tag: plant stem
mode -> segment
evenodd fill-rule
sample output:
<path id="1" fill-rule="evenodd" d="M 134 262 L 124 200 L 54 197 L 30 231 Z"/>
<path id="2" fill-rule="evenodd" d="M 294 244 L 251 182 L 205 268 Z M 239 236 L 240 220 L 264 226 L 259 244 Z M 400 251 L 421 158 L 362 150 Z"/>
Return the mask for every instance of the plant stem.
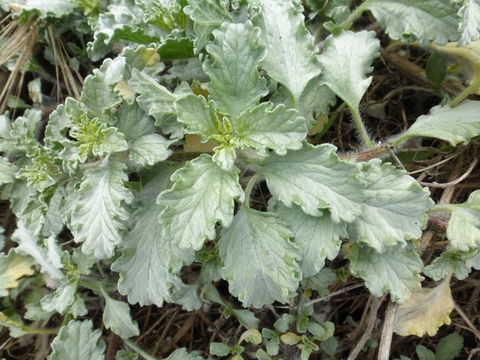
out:
<path id="1" fill-rule="evenodd" d="M 261 173 L 255 173 L 250 179 L 247 184 L 245 191 L 245 199 L 243 205 L 244 206 L 248 208 L 249 208 L 250 204 L 250 199 L 251 193 L 255 185 L 262 175 Z"/>
<path id="2" fill-rule="evenodd" d="M 31 328 L 22 324 L 22 323 L 13 320 L 6 316 L 4 313 L 0 312 L 0 323 L 2 323 L 6 325 L 6 326 L 13 327 L 17 328 L 24 332 L 32 334 L 57 334 L 59 330 L 55 329 L 43 329 Z"/>
<path id="3" fill-rule="evenodd" d="M 367 146 L 372 149 L 374 149 L 377 147 L 375 143 L 371 141 L 367 131 L 363 123 L 359 110 L 356 108 L 350 108 L 350 109 L 354 123 L 359 133 L 360 138 L 363 143 Z"/>
<path id="4" fill-rule="evenodd" d="M 370 1 L 371 0 L 367 0 L 359 6 L 349 15 L 347 19 L 340 24 L 340 28 L 344 30 L 348 30 L 356 19 L 361 16 L 361 14 L 365 11 L 366 7 L 366 6 Z"/>
<path id="5" fill-rule="evenodd" d="M 158 360 L 157 358 L 149 354 L 145 351 L 143 350 L 134 343 L 131 341 L 127 339 L 123 339 L 124 343 L 142 357 L 146 360 Z"/>

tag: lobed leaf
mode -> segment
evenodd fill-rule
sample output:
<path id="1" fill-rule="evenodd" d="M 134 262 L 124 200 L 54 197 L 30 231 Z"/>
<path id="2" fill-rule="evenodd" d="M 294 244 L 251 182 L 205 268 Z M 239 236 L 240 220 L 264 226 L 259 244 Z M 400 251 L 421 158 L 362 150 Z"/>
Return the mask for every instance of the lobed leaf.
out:
<path id="1" fill-rule="evenodd" d="M 235 24 L 225 23 L 217 30 L 213 32 L 214 40 L 207 45 L 206 49 L 209 55 L 203 63 L 204 72 L 210 77 L 209 87 L 210 97 L 215 100 L 218 111 L 235 119 L 245 110 L 257 104 L 260 98 L 267 95 L 266 80 L 259 76 L 258 67 L 265 54 L 264 47 L 260 44 L 258 30 L 248 21 L 246 24 Z"/>
<path id="2" fill-rule="evenodd" d="M 313 43 L 313 38 L 306 28 L 304 23 L 303 8 L 299 1 L 285 0 L 258 0 L 259 12 L 252 17 L 253 24 L 261 29 L 261 40 L 266 49 L 266 54 L 261 65 L 267 72 L 270 77 L 284 85 L 291 93 L 296 104 L 310 79 L 320 74 L 321 70 L 318 63 L 317 52 Z"/>
<path id="3" fill-rule="evenodd" d="M 229 290 L 233 295 L 237 296 L 244 306 L 252 306 L 258 308 L 276 301 L 286 303 L 299 286 L 300 274 L 300 268 L 297 262 L 298 253 L 296 248 L 289 240 L 293 235 L 290 230 L 280 223 L 276 215 L 243 207 L 235 216 L 231 225 L 223 230 L 218 244 L 221 258 L 224 265 L 221 271 L 222 277 L 229 282 Z"/>
<path id="4" fill-rule="evenodd" d="M 414 178 L 406 175 L 404 171 L 398 169 L 388 163 L 384 163 L 379 159 L 373 159 L 368 162 L 361 164 L 361 171 L 358 178 L 367 186 L 364 190 L 365 198 L 362 202 L 360 213 L 352 223 L 348 225 L 349 240 L 364 242 L 379 252 L 383 252 L 387 246 L 399 244 L 406 244 L 406 240 L 418 239 L 422 234 L 422 230 L 425 226 L 426 212 L 434 205 L 429 196 L 430 194 L 427 188 L 422 188 Z"/>
<path id="5" fill-rule="evenodd" d="M 478 114 L 480 111 L 480 101 L 470 101 L 466 100 L 458 106 L 453 108 L 448 105 L 439 105 L 432 108 L 429 114 L 420 116 L 410 128 L 402 134 L 391 141 L 391 145 L 396 145 L 410 138 L 419 136 L 437 138 L 447 141 L 453 146 L 468 142 L 473 138 L 480 135 L 480 121 Z"/>
<path id="6" fill-rule="evenodd" d="M 325 266 L 325 259 L 333 260 L 338 255 L 341 245 L 341 238 L 345 238 L 347 235 L 345 223 L 335 223 L 330 219 L 330 215 L 326 210 L 321 216 L 315 217 L 305 214 L 299 206 L 293 206 L 289 208 L 280 204 L 276 207 L 275 211 L 283 222 L 292 230 L 294 236 L 294 240 L 299 249 L 301 270 L 304 278 L 315 276 Z"/>
<path id="7" fill-rule="evenodd" d="M 101 337 L 101 330 L 93 330 L 92 320 L 80 321 L 71 320 L 67 325 L 62 327 L 60 331 L 51 344 L 52 352 L 48 359 L 51 360 L 63 360 L 67 359 L 72 360 L 104 360 L 105 344 Z"/>
<path id="8" fill-rule="evenodd" d="M 480 4 L 478 0 L 463 0 L 463 4 L 458 13 L 459 18 L 460 16 L 460 21 L 458 29 L 461 35 L 457 45 L 462 46 L 466 45 L 480 37 Z"/>
<path id="9" fill-rule="evenodd" d="M 350 269 L 353 275 L 361 278 L 365 281 L 365 285 L 373 295 L 379 297 L 389 291 L 391 300 L 402 304 L 409 298 L 414 291 L 420 289 L 423 278 L 419 275 L 422 269 L 423 265 L 422 261 L 414 249 L 391 246 L 386 249 L 383 253 L 379 253 L 375 250 L 365 245 L 356 245 L 346 255 L 350 262 Z"/>
<path id="10" fill-rule="evenodd" d="M 322 83 L 329 88 L 347 104 L 352 113 L 359 115 L 359 104 L 365 92 L 372 81 L 371 77 L 365 79 L 365 75 L 372 70 L 371 63 L 379 54 L 379 49 L 380 43 L 376 36 L 375 32 L 369 31 L 352 32 L 350 31 L 343 31 L 340 35 L 336 36 L 331 35 L 326 39 L 324 44 L 326 49 L 320 56 L 320 63 L 323 69 L 322 78 Z"/>
<path id="11" fill-rule="evenodd" d="M 125 187 L 125 183 L 128 179 L 124 171 L 127 166 L 118 162 L 107 162 L 96 168 L 86 170 L 84 177 L 80 184 L 79 188 L 67 195 L 66 202 L 69 206 L 68 213 L 69 227 L 73 234 L 75 242 L 82 243 L 82 251 L 88 255 L 92 255 L 98 259 L 112 258 L 115 248 L 121 241 L 121 234 L 125 229 L 124 222 L 130 217 L 123 205 L 132 202 L 133 194 Z"/>
<path id="12" fill-rule="evenodd" d="M 7 255 L 3 254 L 0 254 L 0 297 L 7 296 L 8 294 L 8 290 L 15 288 L 19 285 L 18 281 L 21 277 L 32 275 L 34 272 L 34 268 L 33 270 L 34 263 L 33 259 L 27 256 L 18 255 L 12 248 Z"/>
<path id="13" fill-rule="evenodd" d="M 129 305 L 123 302 L 113 299 L 104 292 L 105 306 L 102 319 L 105 327 L 109 329 L 121 337 L 126 339 L 134 336 L 138 336 L 140 332 L 138 326 L 137 322 L 133 320 L 130 314 L 130 310 Z"/>
<path id="14" fill-rule="evenodd" d="M 299 205 L 305 213 L 314 216 L 322 216 L 322 209 L 330 209 L 332 220 L 337 223 L 341 221 L 351 222 L 361 213 L 361 203 L 365 197 L 362 191 L 363 185 L 355 177 L 358 171 L 356 164 L 340 160 L 333 145 L 325 144 L 318 146 L 304 144 L 302 149 L 295 151 L 289 151 L 284 157 L 274 154 L 268 157 L 262 165 L 268 187 L 274 196 L 289 208 L 294 204 Z"/>
<path id="15" fill-rule="evenodd" d="M 159 195 L 157 202 L 165 207 L 159 217 L 160 222 L 165 228 L 165 236 L 182 248 L 200 249 L 206 239 L 211 240 L 215 238 L 215 227 L 218 221 L 225 227 L 229 226 L 233 218 L 234 200 L 243 200 L 243 191 L 238 182 L 238 170 L 228 172 L 219 167 L 210 156 L 203 154 L 187 164 L 172 175 L 173 187 Z"/>

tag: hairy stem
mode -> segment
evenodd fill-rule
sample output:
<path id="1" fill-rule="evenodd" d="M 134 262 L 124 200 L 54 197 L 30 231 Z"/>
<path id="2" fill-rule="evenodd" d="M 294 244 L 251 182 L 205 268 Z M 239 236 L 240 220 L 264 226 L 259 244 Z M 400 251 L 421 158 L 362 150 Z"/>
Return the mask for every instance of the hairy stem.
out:
<path id="1" fill-rule="evenodd" d="M 250 199 L 252 191 L 254 187 L 258 181 L 262 176 L 262 174 L 261 173 L 257 173 L 253 175 L 248 182 L 245 191 L 245 199 L 243 205 L 244 206 L 245 206 L 248 208 L 250 205 Z"/>
<path id="2" fill-rule="evenodd" d="M 340 28 L 344 30 L 348 30 L 352 25 L 355 20 L 360 17 L 365 10 L 366 9 L 366 5 L 371 1 L 367 0 L 359 6 L 349 15 L 347 19 L 340 24 Z"/>
<path id="3" fill-rule="evenodd" d="M 374 149 L 377 147 L 375 143 L 371 140 L 365 127 L 361 118 L 360 112 L 356 109 L 351 108 L 352 117 L 355 125 L 359 133 L 360 138 L 363 143 L 368 147 L 372 149 Z"/>
<path id="4" fill-rule="evenodd" d="M 56 334 L 58 333 L 58 329 L 41 329 L 28 327 L 21 323 L 11 319 L 4 314 L 5 313 L 0 312 L 0 323 L 10 327 L 14 327 L 24 332 L 32 334 Z"/>

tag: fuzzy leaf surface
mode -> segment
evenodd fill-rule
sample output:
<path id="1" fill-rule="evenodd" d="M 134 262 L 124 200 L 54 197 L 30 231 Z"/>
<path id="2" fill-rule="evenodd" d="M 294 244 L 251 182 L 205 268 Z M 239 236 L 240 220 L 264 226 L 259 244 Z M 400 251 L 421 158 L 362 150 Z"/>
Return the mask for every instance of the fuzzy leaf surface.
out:
<path id="1" fill-rule="evenodd" d="M 480 4 L 478 0 L 464 0 L 461 8 L 459 9 L 458 14 L 460 18 L 459 29 L 458 29 L 461 35 L 457 45 L 462 46 L 466 45 L 480 37 Z"/>
<path id="2" fill-rule="evenodd" d="M 448 105 L 439 105 L 432 108 L 429 114 L 420 116 L 408 130 L 392 141 L 392 144 L 397 144 L 404 140 L 418 136 L 441 139 L 448 142 L 453 146 L 463 143 L 467 143 L 473 138 L 480 135 L 480 118 L 477 116 L 480 111 L 480 101 L 469 101 L 467 100 L 456 107 L 452 108 Z"/>
<path id="3" fill-rule="evenodd" d="M 452 247 L 459 250 L 466 251 L 472 248 L 480 248 L 480 190 L 471 193 L 466 203 L 456 204 L 440 205 L 449 209 L 453 212 L 452 213 L 447 228 L 447 237 Z"/>
<path id="4" fill-rule="evenodd" d="M 9 183 L 13 182 L 15 178 L 15 174 L 17 170 L 15 165 L 9 162 L 6 158 L 2 157 L 0 157 L 0 186 Z"/>
<path id="5" fill-rule="evenodd" d="M 77 243 L 83 243 L 82 250 L 85 254 L 94 256 L 99 259 L 111 258 L 114 254 L 115 247 L 121 242 L 121 234 L 125 229 L 124 221 L 128 220 L 129 214 L 122 205 L 132 202 L 133 194 L 124 186 L 128 178 L 125 171 L 125 164 L 113 162 L 86 171 L 83 179 L 78 189 L 68 195 L 66 201 L 70 206 L 68 214 L 69 220 L 69 226 Z"/>
<path id="6" fill-rule="evenodd" d="M 204 71 L 210 78 L 209 91 L 216 104 L 219 111 L 236 119 L 242 111 L 257 104 L 260 98 L 267 95 L 266 80 L 259 76 L 258 67 L 264 56 L 265 51 L 259 40 L 258 30 L 249 22 L 245 24 L 233 24 L 225 23 L 219 29 L 214 31 L 214 41 L 205 46 L 210 56 L 203 64 Z"/>
<path id="7" fill-rule="evenodd" d="M 162 191 L 167 187 L 169 178 L 175 168 L 163 164 L 158 170 L 158 174 L 136 195 L 135 204 L 139 207 L 132 216 L 135 225 L 127 234 L 123 242 L 122 256 L 112 265 L 112 269 L 120 273 L 120 279 L 118 285 L 118 289 L 121 294 L 128 296 L 128 301 L 132 304 L 138 303 L 142 306 L 154 304 L 159 307 L 163 306 L 163 302 L 170 299 L 172 290 L 181 286 L 181 281 L 175 273 L 181 269 L 181 265 L 190 263 L 193 259 L 193 252 L 185 249 L 180 249 L 167 238 L 162 231 L 163 227 L 158 220 L 162 207 L 156 204 L 154 200 L 158 195 Z"/>
<path id="8" fill-rule="evenodd" d="M 291 229 L 294 235 L 294 240 L 298 247 L 301 260 L 300 265 L 304 279 L 316 275 L 323 267 L 327 258 L 332 260 L 337 256 L 341 246 L 341 242 L 340 238 L 345 238 L 347 235 L 345 223 L 335 223 L 330 219 L 330 215 L 326 210 L 321 216 L 315 217 L 304 213 L 300 207 L 296 206 L 289 208 L 283 205 L 278 205 L 275 211 L 283 222 Z"/>
<path id="9" fill-rule="evenodd" d="M 288 109 L 282 104 L 273 107 L 267 103 L 263 103 L 242 113 L 239 118 L 234 124 L 234 130 L 239 138 L 239 142 L 242 146 L 254 148 L 263 154 L 267 154 L 267 150 L 273 150 L 280 155 L 285 155 L 288 150 L 297 150 L 301 148 L 303 139 L 306 137 L 306 129 L 305 120 L 295 109 Z"/>
<path id="10" fill-rule="evenodd" d="M 175 107 L 177 114 L 178 121 L 182 123 L 186 126 L 186 133 L 200 135 L 203 141 L 206 141 L 219 133 L 219 121 L 216 114 L 215 103 L 212 101 L 207 102 L 203 96 L 199 96 L 192 94 L 182 97 L 175 101 Z"/>
<path id="11" fill-rule="evenodd" d="M 359 170 L 355 164 L 339 159 L 334 146 L 327 144 L 316 146 L 305 144 L 302 149 L 295 151 L 290 151 L 284 156 L 272 155 L 262 164 L 268 187 L 274 196 L 275 196 L 289 208 L 294 204 L 301 206 L 304 212 L 313 216 L 322 216 L 322 209 L 330 210 L 333 221 L 337 223 L 341 220 L 351 223 L 361 211 L 361 202 L 364 198 L 362 191 L 362 184 L 354 178 Z"/>
<path id="12" fill-rule="evenodd" d="M 454 249 L 449 249 L 444 251 L 441 255 L 436 258 L 427 266 L 423 270 L 424 274 L 437 281 L 446 277 L 450 274 L 453 274 L 457 279 L 462 280 L 468 276 L 472 269 L 472 267 L 476 269 L 480 269 L 480 251 L 476 249 L 464 252 Z"/>
<path id="13" fill-rule="evenodd" d="M 399 40 L 403 37 L 414 35 L 420 42 L 425 43 L 432 41 L 443 44 L 451 40 L 457 40 L 459 35 L 457 30 L 458 26 L 458 22 L 456 15 L 458 9 L 450 0 L 371 0 L 364 3 L 364 8 L 370 10 L 378 22 L 386 31 L 389 36 L 394 40 Z"/>
<path id="14" fill-rule="evenodd" d="M 204 154 L 191 161 L 172 175 L 173 187 L 159 195 L 157 202 L 165 207 L 158 218 L 165 228 L 165 235 L 182 248 L 200 249 L 206 239 L 212 240 L 216 237 L 215 226 L 219 222 L 225 227 L 229 226 L 233 218 L 234 200 L 243 200 L 243 191 L 238 182 L 238 169 L 228 172 L 219 167 L 210 156 Z"/>
<path id="15" fill-rule="evenodd" d="M 388 163 L 384 163 L 379 159 L 373 159 L 366 163 L 362 163 L 359 178 L 366 186 L 364 193 L 366 197 L 361 206 L 361 212 L 352 224 L 348 225 L 349 239 L 359 242 L 363 242 L 380 252 L 384 251 L 386 246 L 391 246 L 397 244 L 406 244 L 406 240 L 416 239 L 422 235 L 425 213 L 433 206 L 433 202 L 430 198 L 428 189 L 421 187 L 416 180 Z"/>
<path id="16" fill-rule="evenodd" d="M 101 330 L 93 330 L 92 321 L 88 320 L 84 321 L 76 321 L 72 320 L 67 325 L 62 327 L 58 335 L 51 344 L 52 352 L 48 359 L 51 360 L 104 360 L 105 344 L 101 337 Z"/>
<path id="17" fill-rule="evenodd" d="M 261 66 L 267 71 L 268 75 L 288 88 L 297 102 L 310 79 L 320 74 L 321 70 L 319 66 L 316 52 L 312 37 L 304 25 L 303 8 L 298 1 L 284 0 L 259 0 L 259 13 L 253 17 L 254 25 L 261 29 L 261 38 L 266 50 L 266 55 Z"/>
<path id="18" fill-rule="evenodd" d="M 372 70 L 371 63 L 378 55 L 380 43 L 376 37 L 375 32 L 369 31 L 352 32 L 350 31 L 343 31 L 340 35 L 336 36 L 331 35 L 325 41 L 325 45 L 326 49 L 320 57 L 320 62 L 323 69 L 322 82 L 328 87 L 337 95 L 346 102 L 352 113 L 358 113 L 358 107 L 363 96 L 372 81 L 372 77 L 367 78 L 364 76 Z"/>
<path id="19" fill-rule="evenodd" d="M 139 335 L 139 330 L 137 322 L 132 319 L 129 306 L 124 302 L 112 299 L 112 298 L 105 294 L 104 293 L 105 302 L 105 306 L 103 314 L 103 322 L 106 328 L 110 329 L 116 334 L 125 339 L 135 336 Z"/>
<path id="20" fill-rule="evenodd" d="M 289 229 L 280 223 L 276 215 L 243 207 L 235 216 L 232 223 L 228 228 L 223 230 L 219 242 L 220 256 L 223 262 L 224 266 L 221 270 L 222 277 L 229 282 L 229 289 L 232 294 L 238 297 L 244 306 L 253 306 L 258 308 L 276 301 L 285 303 L 297 288 L 299 284 L 300 274 L 300 268 L 297 262 L 298 251 L 290 239 L 293 235 Z"/>
<path id="21" fill-rule="evenodd" d="M 413 291 L 420 289 L 423 278 L 419 275 L 422 269 L 423 264 L 417 253 L 412 249 L 395 246 L 388 247 L 382 254 L 369 247 L 364 245 L 358 245 L 346 255 L 350 262 L 350 269 L 353 275 L 361 278 L 365 281 L 365 285 L 374 296 L 381 297 L 384 293 L 389 292 L 392 300 L 399 303 L 404 303 L 411 295 Z"/>
<path id="22" fill-rule="evenodd" d="M 174 141 L 165 139 L 164 137 L 158 134 L 148 134 L 139 138 L 132 143 L 131 149 L 129 154 L 129 158 L 136 163 L 142 166 L 151 166 L 160 161 L 166 160 L 170 156 L 171 152 L 168 148 Z"/>

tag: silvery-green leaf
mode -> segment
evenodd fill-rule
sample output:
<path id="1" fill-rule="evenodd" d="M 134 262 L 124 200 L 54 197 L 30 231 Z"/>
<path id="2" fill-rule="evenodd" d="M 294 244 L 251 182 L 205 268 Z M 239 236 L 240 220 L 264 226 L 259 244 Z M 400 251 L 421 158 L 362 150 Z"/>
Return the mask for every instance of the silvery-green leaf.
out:
<path id="1" fill-rule="evenodd" d="M 104 360 L 105 344 L 101 337 L 101 330 L 93 330 L 92 320 L 80 321 L 71 320 L 67 325 L 62 327 L 59 333 L 51 343 L 52 352 L 48 359 L 49 360 Z"/>
<path id="2" fill-rule="evenodd" d="M 276 301 L 286 303 L 299 286 L 300 274 L 300 268 L 297 262 L 298 252 L 296 248 L 290 240 L 292 232 L 280 222 L 275 214 L 262 212 L 244 207 L 242 207 L 229 227 L 223 230 L 218 244 L 222 261 L 224 266 L 221 270 L 222 277 L 229 282 L 229 291 L 239 299 L 245 307 L 250 306 L 258 308 Z"/>
<path id="3" fill-rule="evenodd" d="M 294 237 L 294 241 L 297 245 L 299 249 L 300 259 L 300 266 L 304 277 L 310 277 L 316 275 L 323 267 L 325 263 L 325 259 L 333 260 L 337 256 L 341 246 L 341 238 L 345 238 L 347 235 L 345 223 L 335 223 L 330 219 L 330 214 L 326 211 L 320 216 L 315 217 L 304 213 L 301 208 L 295 205 L 289 208 L 279 203 L 274 212 L 279 215 L 281 220 L 285 224 L 292 230 Z"/>
<path id="4" fill-rule="evenodd" d="M 111 110 L 112 109 L 121 102 L 121 98 L 113 92 L 113 84 L 121 78 L 123 72 L 123 68 L 117 68 L 118 62 L 115 62 L 110 59 L 106 59 L 98 69 L 94 70 L 93 74 L 86 77 L 84 83 L 80 100 L 83 105 L 95 116 L 98 116 L 107 110 Z"/>
<path id="5" fill-rule="evenodd" d="M 239 146 L 255 148 L 261 154 L 266 155 L 269 150 L 273 150 L 280 155 L 285 155 L 288 150 L 299 150 L 302 146 L 302 142 L 306 136 L 306 128 L 305 119 L 294 109 L 287 109 L 284 105 L 280 105 L 273 107 L 265 102 L 241 113 L 238 119 L 233 122 L 234 131 L 238 137 Z"/>
<path id="6" fill-rule="evenodd" d="M 212 101 L 207 102 L 203 96 L 199 96 L 192 94 L 180 98 L 175 101 L 175 106 L 178 121 L 185 125 L 187 133 L 200 135 L 203 141 L 206 141 L 210 138 L 218 134 L 220 125 L 216 113 L 215 103 Z"/>
<path id="7" fill-rule="evenodd" d="M 422 43 L 426 43 L 434 41 L 440 44 L 444 44 L 450 40 L 457 40 L 459 35 L 457 30 L 458 22 L 456 15 L 458 8 L 450 0 L 371 0 L 364 3 L 363 8 L 370 10 L 378 22 L 386 31 L 390 38 L 397 40 L 413 35 Z"/>
<path id="8" fill-rule="evenodd" d="M 336 149 L 333 145 L 327 144 L 315 146 L 306 143 L 302 149 L 295 151 L 290 151 L 284 156 L 273 154 L 266 159 L 262 165 L 268 187 L 274 196 L 288 207 L 294 204 L 301 206 L 304 212 L 313 216 L 322 216 L 322 209 L 330 209 L 332 220 L 337 223 L 341 220 L 351 223 L 361 211 L 361 203 L 365 197 L 362 191 L 363 184 L 354 177 L 359 172 L 356 164 L 341 160 L 336 153 Z"/>
<path id="9" fill-rule="evenodd" d="M 130 309 L 127 303 L 113 299 L 104 292 L 103 293 L 105 300 L 105 306 L 102 319 L 105 326 L 116 334 L 125 339 L 139 335 L 139 330 L 137 322 L 133 320 L 130 313 Z"/>
<path id="10" fill-rule="evenodd" d="M 215 40 L 207 45 L 206 49 L 210 56 L 203 63 L 204 70 L 210 79 L 209 90 L 211 98 L 214 100 L 219 111 L 236 119 L 241 112 L 258 103 L 259 99 L 267 94 L 266 80 L 258 75 L 258 67 L 265 54 L 264 48 L 259 41 L 258 29 L 254 28 L 251 22 L 244 24 L 232 24 L 226 23 L 213 32 Z"/>
<path id="11" fill-rule="evenodd" d="M 336 101 L 336 96 L 330 89 L 321 83 L 321 76 L 308 82 L 299 99 L 298 106 L 299 110 L 306 120 L 309 128 L 313 126 L 317 120 L 318 116 L 328 114 L 331 106 L 335 105 Z"/>
<path id="12" fill-rule="evenodd" d="M 132 143 L 129 155 L 130 159 L 139 165 L 144 166 L 148 165 L 151 166 L 160 161 L 166 160 L 170 155 L 172 151 L 167 148 L 175 141 L 166 139 L 162 136 L 158 134 L 148 134 L 139 138 Z"/>
<path id="13" fill-rule="evenodd" d="M 227 171 L 231 171 L 235 169 L 234 163 L 237 157 L 235 145 L 233 144 L 223 144 L 214 148 L 215 152 L 213 156 L 212 155 L 212 160 L 220 166 L 223 170 Z"/>
<path id="14" fill-rule="evenodd" d="M 358 107 L 363 96 L 372 81 L 372 77 L 366 78 L 366 74 L 372 70 L 371 63 L 379 54 L 379 49 L 380 43 L 374 31 L 362 31 L 358 32 L 344 31 L 338 36 L 331 35 L 327 38 L 324 43 L 326 50 L 320 55 L 320 62 L 323 69 L 322 78 L 322 83 L 328 87 L 346 103 L 352 113 L 360 117 Z"/>
<path id="15" fill-rule="evenodd" d="M 230 15 L 225 6 L 225 2 L 220 0 L 189 0 L 188 2 L 189 6 L 185 7 L 184 12 L 189 15 L 191 19 L 198 23 L 205 25 L 216 25 L 220 26 L 223 22 L 230 22 L 232 19 Z"/>
<path id="16" fill-rule="evenodd" d="M 121 294 L 128 296 L 128 301 L 133 304 L 138 303 L 142 306 L 154 304 L 160 308 L 165 300 L 170 300 L 171 292 L 182 285 L 181 281 L 176 274 L 181 268 L 183 264 L 187 264 L 193 261 L 193 252 L 185 249 L 180 249 L 163 234 L 163 226 L 157 221 L 162 208 L 154 202 L 157 195 L 167 187 L 170 176 L 175 169 L 171 166 L 163 165 L 155 170 L 159 172 L 145 187 L 142 191 L 136 194 L 135 204 L 139 207 L 132 216 L 134 227 L 127 234 L 122 243 L 122 256 L 112 265 L 112 269 L 120 273 L 120 279 L 118 285 L 118 289 Z"/>
<path id="17" fill-rule="evenodd" d="M 480 111 L 480 101 L 471 101 L 467 100 L 453 108 L 448 105 L 439 105 L 432 108 L 429 114 L 420 116 L 410 128 L 399 136 L 393 139 L 391 143 L 395 145 L 407 139 L 419 136 L 437 138 L 447 141 L 453 146 L 463 143 L 467 143 L 473 138 L 480 135 L 480 119 L 478 115 Z"/>
<path id="18" fill-rule="evenodd" d="M 190 352 L 190 353 L 184 348 L 181 348 L 177 349 L 173 352 L 166 358 L 163 360 L 202 360 L 204 359 L 200 356 L 199 356 L 197 352 Z"/>
<path id="19" fill-rule="evenodd" d="M 153 78 L 144 72 L 133 69 L 131 78 L 128 84 L 130 88 L 138 94 L 136 100 L 141 109 L 145 111 L 149 115 L 154 117 L 157 121 L 161 121 L 166 114 L 172 114 L 175 112 L 173 104 L 176 98 L 168 89 L 161 85 Z"/>
<path id="20" fill-rule="evenodd" d="M 423 270 L 424 274 L 436 281 L 443 279 L 452 273 L 457 279 L 462 280 L 467 277 L 473 268 L 478 269 L 480 268 L 480 251 L 477 249 L 471 250 L 466 252 L 453 249 L 444 250 L 441 255 L 436 258 L 427 266 Z"/>
<path id="21" fill-rule="evenodd" d="M 104 57 L 111 49 L 114 41 L 121 39 L 142 44 L 147 44 L 158 41 L 160 36 L 164 32 L 157 27 L 153 28 L 144 20 L 144 11 L 139 7 L 137 3 L 131 0 L 114 0 L 108 7 L 108 11 L 103 12 L 96 18 L 92 18 L 93 37 L 93 41 L 88 44 L 87 48 L 89 56 L 92 60 L 97 61 Z"/>
<path id="22" fill-rule="evenodd" d="M 50 17 L 60 18 L 70 14 L 79 6 L 77 4 L 67 0 L 56 0 L 52 1 L 46 0 L 27 0 L 23 1 L 21 0 L 17 2 L 21 7 L 23 11 L 32 11 L 40 15 L 39 17 L 43 19 Z M 5 10 L 12 10 L 8 6 Z"/>
<path id="23" fill-rule="evenodd" d="M 115 357 L 115 360 L 137 360 L 139 359 L 139 355 L 135 352 L 133 351 L 121 350 L 119 351 L 118 351 Z"/>
<path id="24" fill-rule="evenodd" d="M 29 255 L 34 258 L 37 263 L 41 266 L 41 270 L 49 275 L 53 279 L 58 280 L 64 277 L 63 273 L 49 260 L 46 250 L 44 248 L 37 244 L 37 240 L 31 232 L 25 225 L 23 221 L 19 221 L 17 224 L 18 227 L 12 235 L 12 240 L 18 243 L 17 251 L 25 254 Z"/>
<path id="25" fill-rule="evenodd" d="M 386 248 L 385 252 L 380 253 L 366 245 L 359 244 L 350 249 L 346 256 L 350 262 L 350 270 L 354 276 L 362 278 L 365 282 L 365 285 L 374 296 L 379 297 L 388 291 L 392 300 L 399 303 L 403 303 L 413 292 L 420 289 L 423 278 L 419 275 L 422 270 L 423 264 L 421 259 L 414 249 L 406 247 L 393 246 Z"/>
<path id="26" fill-rule="evenodd" d="M 447 237 L 451 246 L 456 249 L 464 251 L 474 248 L 480 248 L 480 189 L 470 194 L 469 198 L 465 203 L 457 204 L 440 204 L 441 207 L 451 211 L 451 216 L 447 228 Z"/>
<path id="27" fill-rule="evenodd" d="M 145 135 L 150 134 L 155 132 L 155 123 L 152 117 L 148 116 L 139 106 L 136 102 L 130 105 L 123 102 L 118 111 L 117 126 L 118 130 L 125 135 L 125 140 L 132 142 Z"/>
<path id="28" fill-rule="evenodd" d="M 410 240 L 420 238 L 425 224 L 425 214 L 433 206 L 433 202 L 430 198 L 428 189 L 421 187 L 413 177 L 406 175 L 404 171 L 398 169 L 388 163 L 384 163 L 379 159 L 373 159 L 368 162 L 361 164 L 361 171 L 358 178 L 367 186 L 363 191 L 366 197 L 361 203 L 361 212 L 354 221 L 348 225 L 348 232 L 350 240 L 366 243 L 379 252 L 383 252 L 387 246 L 398 244 L 406 244 L 406 240 Z"/>
<path id="29" fill-rule="evenodd" d="M 78 279 L 74 278 L 70 278 L 60 284 L 58 288 L 53 292 L 47 295 L 41 300 L 41 304 L 44 311 L 49 312 L 55 311 L 59 313 L 63 314 L 73 305 L 75 301 L 78 288 Z"/>
<path id="30" fill-rule="evenodd" d="M 458 29 L 461 35 L 457 45 L 462 46 L 466 45 L 480 37 L 480 4 L 478 0 L 463 0 L 463 6 L 459 9 L 458 14 L 460 18 L 459 28 Z"/>
<path id="31" fill-rule="evenodd" d="M 317 58 L 317 52 L 313 43 L 313 38 L 306 28 L 304 23 L 303 8 L 299 1 L 283 0 L 259 0 L 259 13 L 253 17 L 253 23 L 261 29 L 261 38 L 266 50 L 266 55 L 261 67 L 267 71 L 268 75 L 288 88 L 296 102 L 300 97 L 308 82 L 321 72 Z"/>
<path id="32" fill-rule="evenodd" d="M 0 156 L 0 185 L 2 185 L 13 182 L 15 178 L 15 176 L 17 169 L 15 165 L 11 163 L 5 158 Z"/>
<path id="33" fill-rule="evenodd" d="M 95 168 L 86 170 L 84 177 L 78 189 L 73 190 L 65 199 L 69 207 L 68 211 L 69 227 L 73 234 L 75 242 L 83 243 L 82 250 L 85 254 L 94 256 L 99 259 L 111 258 L 114 254 L 115 247 L 121 242 L 121 234 L 125 229 L 124 222 L 130 217 L 123 205 L 130 203 L 133 197 L 131 192 L 125 187 L 125 182 L 129 179 L 124 171 L 126 166 L 118 162 L 111 162 Z"/>
<path id="34" fill-rule="evenodd" d="M 243 201 L 243 191 L 238 182 L 238 169 L 228 172 L 219 167 L 208 155 L 204 154 L 187 163 L 184 167 L 176 171 L 172 176 L 173 186 L 168 190 L 160 194 L 157 201 L 165 207 L 158 218 L 165 228 L 165 235 L 175 244 L 183 248 L 200 249 L 206 239 L 213 240 L 216 234 L 215 227 L 218 222 L 225 227 L 229 226 L 233 218 L 234 200 Z"/>

